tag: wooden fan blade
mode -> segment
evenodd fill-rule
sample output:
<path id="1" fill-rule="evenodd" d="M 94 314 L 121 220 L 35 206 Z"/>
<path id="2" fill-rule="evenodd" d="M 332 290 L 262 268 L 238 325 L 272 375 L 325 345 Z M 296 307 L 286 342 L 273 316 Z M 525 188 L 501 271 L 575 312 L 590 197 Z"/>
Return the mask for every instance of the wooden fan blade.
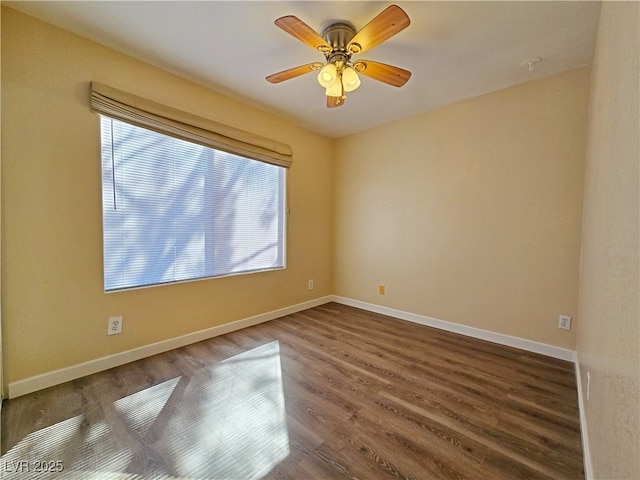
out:
<path id="1" fill-rule="evenodd" d="M 299 66 L 267 76 L 266 80 L 274 84 L 300 76 L 310 72 L 315 71 L 322 67 L 323 64 L 318 62 L 308 64 Z"/>
<path id="2" fill-rule="evenodd" d="M 361 74 L 396 87 L 401 87 L 408 81 L 411 76 L 411 72 L 398 67 L 393 66 L 378 62 L 366 60 L 359 60 L 354 65 L 354 69 Z"/>
<path id="3" fill-rule="evenodd" d="M 385 41 L 409 26 L 410 20 L 407 14 L 399 7 L 395 5 L 391 5 L 372 20 L 363 28 L 358 32 L 348 45 L 347 50 L 352 53 L 361 53 L 372 48 Z"/>
<path id="4" fill-rule="evenodd" d="M 321 36 L 305 23 L 295 16 L 289 15 L 277 19 L 274 23 L 277 26 L 294 37 L 306 44 L 324 53 L 331 51 L 331 47 Z"/>
<path id="5" fill-rule="evenodd" d="M 344 98 L 340 97 L 327 96 L 327 108 L 335 108 L 343 105 L 344 103 Z"/>

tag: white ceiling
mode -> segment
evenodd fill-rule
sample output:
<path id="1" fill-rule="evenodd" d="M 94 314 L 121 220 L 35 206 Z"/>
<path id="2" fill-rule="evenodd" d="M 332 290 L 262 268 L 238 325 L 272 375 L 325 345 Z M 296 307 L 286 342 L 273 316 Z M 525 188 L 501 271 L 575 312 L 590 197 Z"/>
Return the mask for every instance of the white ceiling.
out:
<path id="1" fill-rule="evenodd" d="M 7 1 L 7 5 L 273 113 L 289 119 L 316 132 L 335 138 L 451 103 L 592 63 L 600 2 L 571 1 L 509 2 L 438 2 L 424 1 L 396 2 L 410 17 L 412 25 L 384 43 L 366 52 L 360 57 L 399 66 L 414 74 L 404 87 L 396 88 L 362 76 L 362 87 L 348 95 L 345 106 L 327 110 L 324 93 L 313 73 L 273 85 L 264 80 L 267 75 L 299 65 L 323 60 L 323 56 L 275 26 L 272 21 L 284 15 L 295 15 L 319 33 L 329 24 L 337 20 L 348 21 L 359 30 L 392 2 L 226 1 L 60 2 L 21 2 Z M 531 56 L 542 57 L 531 73 L 521 62 Z"/>

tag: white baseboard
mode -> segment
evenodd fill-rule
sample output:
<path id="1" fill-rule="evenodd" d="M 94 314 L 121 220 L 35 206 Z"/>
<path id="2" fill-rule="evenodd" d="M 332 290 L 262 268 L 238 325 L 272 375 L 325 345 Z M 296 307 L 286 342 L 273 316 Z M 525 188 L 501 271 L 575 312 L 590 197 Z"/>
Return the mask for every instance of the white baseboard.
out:
<path id="1" fill-rule="evenodd" d="M 591 460 L 591 458 L 588 437 L 587 424 L 586 420 L 585 399 L 582 392 L 583 392 L 581 380 L 581 374 L 578 354 L 576 351 L 575 370 L 579 408 L 581 432 L 581 436 L 583 451 L 583 458 L 585 474 L 585 480 L 591 480 L 594 478 Z"/>
<path id="2" fill-rule="evenodd" d="M 313 300 L 192 333 L 79 364 L 10 383 L 8 387 L 8 398 L 14 398 L 62 383 L 73 380 L 134 361 L 244 328 L 268 321 L 333 301 L 339 303 L 448 331 L 565 360 L 575 362 L 575 352 L 549 345 L 437 319 L 391 308 L 333 295 L 330 295 Z"/>
<path id="3" fill-rule="evenodd" d="M 568 361 L 575 362 L 575 351 L 570 350 L 521 338 L 493 332 L 464 325 L 445 321 L 421 315 L 338 296 L 333 296 L 331 301 L 354 307 L 412 322 L 464 335 L 475 338 L 540 354 Z"/>
<path id="4" fill-rule="evenodd" d="M 257 315 L 222 325 L 213 327 L 163 341 L 93 360 L 69 367 L 42 374 L 8 384 L 8 397 L 13 398 L 76 379 L 144 358 L 241 329 L 314 307 L 332 301 L 332 296 L 327 296 L 288 307 Z"/>

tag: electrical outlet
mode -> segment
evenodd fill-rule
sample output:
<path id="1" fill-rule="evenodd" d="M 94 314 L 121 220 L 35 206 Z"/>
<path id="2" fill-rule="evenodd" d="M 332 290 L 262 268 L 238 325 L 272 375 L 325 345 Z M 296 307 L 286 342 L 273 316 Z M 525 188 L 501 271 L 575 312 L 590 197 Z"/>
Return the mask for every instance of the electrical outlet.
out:
<path id="1" fill-rule="evenodd" d="M 123 316 L 118 316 L 120 317 L 110 317 L 108 321 L 108 328 L 107 335 L 110 335 L 121 334 L 122 332 Z"/>
<path id="2" fill-rule="evenodd" d="M 380 284 L 378 290 L 379 294 L 381 295 L 385 295 L 385 286 L 384 284 Z"/>
<path id="3" fill-rule="evenodd" d="M 311 279 L 309 280 L 308 281 L 308 290 L 313 290 L 314 288 L 314 281 L 315 280 Z"/>
<path id="4" fill-rule="evenodd" d="M 571 316 L 561 315 L 559 317 L 559 322 L 558 327 L 562 329 L 569 330 L 570 330 L 571 320 Z"/>

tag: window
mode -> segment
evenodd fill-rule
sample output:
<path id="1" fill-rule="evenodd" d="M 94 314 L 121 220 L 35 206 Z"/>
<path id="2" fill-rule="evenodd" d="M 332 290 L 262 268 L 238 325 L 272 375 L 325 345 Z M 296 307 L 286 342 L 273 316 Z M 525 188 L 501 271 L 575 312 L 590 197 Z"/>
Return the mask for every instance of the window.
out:
<path id="1" fill-rule="evenodd" d="M 104 268 L 105 291 L 109 291 L 226 275 L 285 268 L 285 208 L 286 168 L 233 154 L 149 130 L 101 115 L 103 208 Z"/>

